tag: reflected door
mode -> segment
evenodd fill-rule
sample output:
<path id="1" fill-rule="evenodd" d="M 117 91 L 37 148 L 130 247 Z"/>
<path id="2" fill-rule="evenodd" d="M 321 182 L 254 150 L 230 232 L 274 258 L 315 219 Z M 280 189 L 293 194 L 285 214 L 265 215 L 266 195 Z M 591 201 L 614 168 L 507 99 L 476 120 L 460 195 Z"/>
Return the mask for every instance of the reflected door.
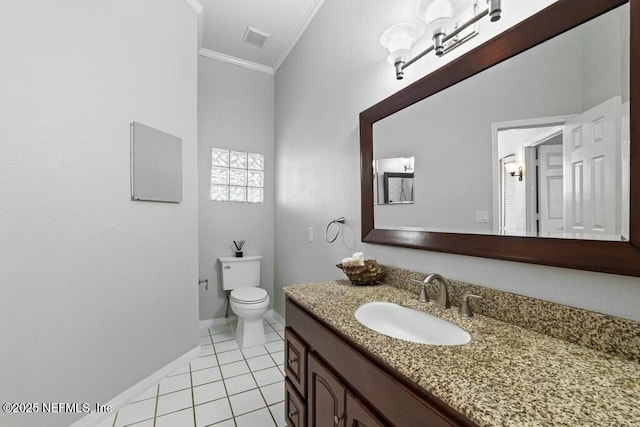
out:
<path id="1" fill-rule="evenodd" d="M 555 144 L 557 145 L 542 145 L 538 147 L 538 169 L 539 209 L 539 235 L 543 237 L 546 236 L 556 236 L 564 232 L 564 198 L 563 193 L 564 189 L 563 178 L 563 145 Z"/>
<path id="2" fill-rule="evenodd" d="M 619 237 L 619 202 L 620 198 L 619 169 L 619 145 L 617 137 L 618 132 L 621 102 L 620 97 L 614 97 L 568 121 L 564 130 L 565 151 L 565 230 L 569 233 L 575 233 L 576 237 L 598 238 Z"/>

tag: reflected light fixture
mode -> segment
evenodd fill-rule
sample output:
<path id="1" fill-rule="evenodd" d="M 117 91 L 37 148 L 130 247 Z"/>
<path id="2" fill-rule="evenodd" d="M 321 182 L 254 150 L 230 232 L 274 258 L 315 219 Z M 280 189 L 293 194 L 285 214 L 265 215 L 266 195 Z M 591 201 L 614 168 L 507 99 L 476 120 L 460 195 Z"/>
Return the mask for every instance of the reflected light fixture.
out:
<path id="1" fill-rule="evenodd" d="M 508 162 L 510 163 L 505 163 L 504 166 L 505 170 L 513 177 L 517 176 L 518 177 L 518 181 L 522 181 L 523 179 L 523 167 L 516 162 Z"/>
<path id="2" fill-rule="evenodd" d="M 478 34 L 477 22 L 488 15 L 491 22 L 499 21 L 501 14 L 501 0 L 419 0 L 416 7 L 416 15 L 425 24 L 423 34 L 419 29 L 419 25 L 408 23 L 396 24 L 385 31 L 379 41 L 390 53 L 387 59 L 395 67 L 397 80 L 401 80 L 405 74 L 403 70 L 433 50 L 437 56 L 441 56 L 474 37 Z M 411 58 L 411 47 L 422 37 L 430 37 L 432 42 L 429 47 Z M 457 22 L 461 15 L 468 11 L 473 11 L 472 16 L 464 22 Z M 480 11 L 480 3 L 486 2 L 488 6 Z"/>

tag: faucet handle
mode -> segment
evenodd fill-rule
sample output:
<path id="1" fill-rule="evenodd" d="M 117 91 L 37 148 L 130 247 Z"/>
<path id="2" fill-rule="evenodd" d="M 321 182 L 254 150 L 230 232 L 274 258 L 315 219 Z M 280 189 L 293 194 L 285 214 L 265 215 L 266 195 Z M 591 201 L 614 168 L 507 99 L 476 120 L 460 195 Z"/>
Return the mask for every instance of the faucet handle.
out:
<path id="1" fill-rule="evenodd" d="M 475 298 L 482 299 L 482 297 L 478 295 L 470 294 L 468 294 L 463 297 L 463 301 L 459 313 L 461 317 L 469 318 L 473 318 L 474 314 L 469 304 L 469 298 Z"/>
<path id="2" fill-rule="evenodd" d="M 413 281 L 420 284 L 421 288 L 420 293 L 418 299 L 419 302 L 425 303 L 429 302 L 428 295 L 427 297 L 426 290 L 426 283 L 415 279 L 410 279 Z"/>

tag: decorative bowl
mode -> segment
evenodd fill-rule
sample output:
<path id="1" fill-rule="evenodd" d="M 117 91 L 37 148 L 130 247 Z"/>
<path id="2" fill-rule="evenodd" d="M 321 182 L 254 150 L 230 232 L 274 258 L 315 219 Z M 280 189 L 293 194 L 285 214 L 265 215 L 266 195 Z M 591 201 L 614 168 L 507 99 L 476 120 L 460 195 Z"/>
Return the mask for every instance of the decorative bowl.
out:
<path id="1" fill-rule="evenodd" d="M 365 266 L 344 266 L 340 264 L 335 265 L 346 274 L 352 284 L 360 286 L 367 285 L 371 286 L 376 284 L 387 274 L 382 267 L 377 265 L 377 260 L 364 260 Z"/>

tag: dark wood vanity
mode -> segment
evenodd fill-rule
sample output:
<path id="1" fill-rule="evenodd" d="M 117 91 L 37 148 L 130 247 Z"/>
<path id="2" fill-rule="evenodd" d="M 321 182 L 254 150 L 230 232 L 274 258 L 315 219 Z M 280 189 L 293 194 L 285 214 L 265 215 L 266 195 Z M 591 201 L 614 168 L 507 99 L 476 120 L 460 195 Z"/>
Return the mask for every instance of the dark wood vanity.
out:
<path id="1" fill-rule="evenodd" d="M 451 408 L 440 400 L 421 389 L 363 348 L 352 342 L 287 297 L 286 306 L 285 367 L 286 372 L 285 391 L 285 418 L 289 426 L 339 426 L 343 427 L 364 426 L 476 426 L 476 424 Z"/>

